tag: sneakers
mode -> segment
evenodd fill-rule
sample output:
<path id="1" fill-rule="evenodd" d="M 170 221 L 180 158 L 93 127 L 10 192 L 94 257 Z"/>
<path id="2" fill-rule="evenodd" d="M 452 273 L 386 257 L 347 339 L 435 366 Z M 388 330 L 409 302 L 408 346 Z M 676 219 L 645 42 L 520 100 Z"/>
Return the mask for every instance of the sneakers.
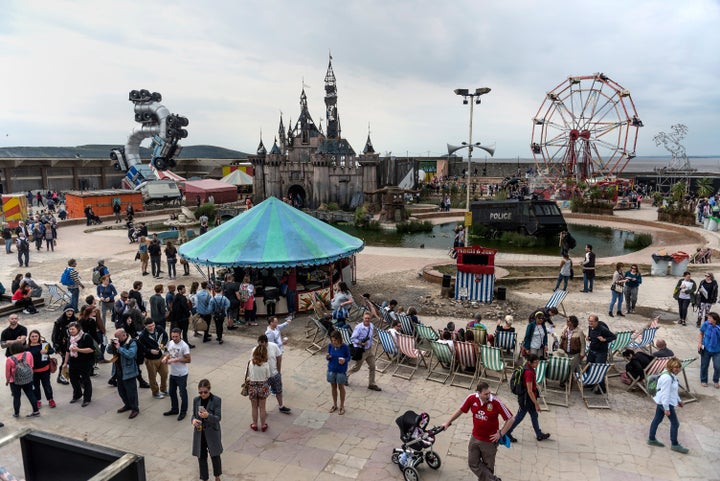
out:
<path id="1" fill-rule="evenodd" d="M 378 386 L 374 384 L 372 384 L 368 386 L 369 391 L 370 390 L 377 391 L 382 391 L 382 389 Z"/>
<path id="2" fill-rule="evenodd" d="M 678 452 L 682 454 L 687 454 L 689 451 L 689 449 L 682 446 L 683 445 L 677 444 L 675 445 L 671 445 L 671 450 Z"/>
<path id="3" fill-rule="evenodd" d="M 510 434 L 507 434 L 508 438 L 509 439 L 511 443 L 516 443 L 518 442 L 517 438 L 516 438 Z"/>
<path id="4" fill-rule="evenodd" d="M 287 407 L 283 406 L 282 406 L 278 408 L 281 413 L 287 414 L 289 414 L 291 413 L 291 409 Z"/>
<path id="5" fill-rule="evenodd" d="M 537 441 L 542 441 L 547 439 L 551 437 L 550 433 L 544 433 L 537 437 Z"/>
<path id="6" fill-rule="evenodd" d="M 27 418 L 36 417 L 40 416 L 40 412 L 39 411 L 35 411 L 31 413 L 26 415 Z M 688 450 L 684 448 L 682 448 L 682 446 L 679 447 L 686 450 L 684 451 L 687 452 Z"/>
<path id="7" fill-rule="evenodd" d="M 42 402 L 41 401 L 37 401 L 37 407 L 39 410 L 42 406 Z"/>
<path id="8" fill-rule="evenodd" d="M 164 399 L 165 396 L 162 394 L 160 394 L 159 392 L 155 394 L 154 393 L 153 398 L 158 399 Z"/>
<path id="9" fill-rule="evenodd" d="M 664 447 L 665 445 L 661 442 L 655 439 L 649 439 L 647 442 L 648 445 L 653 446 L 660 447 Z"/>
<path id="10" fill-rule="evenodd" d="M 22 312 L 27 315 L 31 314 L 31 313 L 28 309 L 24 309 Z"/>
<path id="11" fill-rule="evenodd" d="M 48 403 L 50 407 L 51 408 L 55 408 L 56 406 L 56 404 L 54 400 L 52 399 L 48 401 Z"/>

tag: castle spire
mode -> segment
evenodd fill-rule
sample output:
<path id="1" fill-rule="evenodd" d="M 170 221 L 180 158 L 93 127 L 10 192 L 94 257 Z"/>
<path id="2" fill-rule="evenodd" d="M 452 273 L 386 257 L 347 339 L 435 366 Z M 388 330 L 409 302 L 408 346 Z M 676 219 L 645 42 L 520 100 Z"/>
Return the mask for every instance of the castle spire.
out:
<path id="1" fill-rule="evenodd" d="M 262 156 L 266 155 L 267 151 L 263 143 L 262 138 L 262 130 L 260 133 L 260 142 L 257 148 L 257 152 L 256 150 L 257 155 Z"/>
<path id="2" fill-rule="evenodd" d="M 363 154 L 374 154 L 375 152 L 370 136 L 370 126 L 368 123 L 368 134 L 365 146 L 363 150 Z"/>
<path id="3" fill-rule="evenodd" d="M 332 66 L 332 55 L 329 53 L 329 61 L 325 79 L 324 78 L 325 84 L 326 124 L 326 130 L 327 138 L 332 139 L 336 139 L 340 137 L 340 133 L 339 120 L 337 110 L 337 95 L 336 80 Z"/>
<path id="4" fill-rule="evenodd" d="M 281 111 L 280 113 L 280 117 L 278 131 L 279 145 L 281 150 L 284 151 L 286 146 L 286 133 L 283 122 L 282 113 Z"/>

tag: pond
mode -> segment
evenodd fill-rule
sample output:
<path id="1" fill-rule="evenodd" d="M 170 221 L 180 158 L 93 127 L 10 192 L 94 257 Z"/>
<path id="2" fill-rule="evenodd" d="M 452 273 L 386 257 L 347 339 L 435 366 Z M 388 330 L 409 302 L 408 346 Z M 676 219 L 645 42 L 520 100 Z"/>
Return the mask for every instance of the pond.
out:
<path id="1" fill-rule="evenodd" d="M 436 224 L 431 233 L 399 234 L 395 231 L 369 231 L 358 229 L 348 224 L 334 224 L 339 229 L 364 240 L 368 246 L 406 247 L 416 248 L 422 245 L 427 248 L 447 249 L 452 246 L 454 237 L 454 230 L 457 223 Z M 623 255 L 634 251 L 624 247 L 625 240 L 633 240 L 635 235 L 631 232 L 617 229 L 584 225 L 568 224 L 568 229 L 577 241 L 577 245 L 570 253 L 575 256 L 584 254 L 584 245 L 589 243 L 598 257 L 606 257 Z M 521 247 L 497 240 L 471 237 L 472 243 L 506 252 L 545 255 L 559 255 L 558 239 L 545 246 Z"/>

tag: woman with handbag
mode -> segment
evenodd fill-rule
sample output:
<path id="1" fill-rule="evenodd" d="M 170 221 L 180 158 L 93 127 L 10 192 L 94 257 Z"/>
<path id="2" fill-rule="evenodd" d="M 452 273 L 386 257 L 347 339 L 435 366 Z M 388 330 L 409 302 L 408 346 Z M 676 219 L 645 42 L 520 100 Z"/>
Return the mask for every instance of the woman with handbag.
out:
<path id="1" fill-rule="evenodd" d="M 50 355 L 56 352 L 40 334 L 39 330 L 32 330 L 28 336 L 28 346 L 27 350 L 33 357 L 33 371 L 34 375 L 33 379 L 35 396 L 37 401 L 37 407 L 41 408 L 41 392 L 40 388 L 41 384 L 50 408 L 55 408 L 56 404 L 53 398 L 53 390 L 51 384 L 51 366 L 51 361 L 54 361 L 55 369 L 57 368 L 57 362 Z"/>
<path id="2" fill-rule="evenodd" d="M 258 431 L 258 417 L 260 422 L 262 432 L 265 432 L 268 428 L 266 421 L 267 416 L 266 409 L 266 400 L 270 393 L 268 381 L 272 374 L 268 361 L 267 347 L 260 343 L 253 351 L 252 358 L 248 363 L 245 382 L 248 384 L 248 396 L 251 402 L 251 407 L 252 423 L 249 427 L 254 431 Z"/>
<path id="3" fill-rule="evenodd" d="M 343 343 L 342 336 L 339 331 L 335 330 L 330 333 L 330 342 L 326 356 L 328 361 L 327 380 L 331 385 L 331 391 L 333 404 L 329 412 L 332 413 L 336 411 L 341 415 L 345 414 L 344 404 L 346 395 L 345 386 L 347 382 L 347 369 L 350 358 L 350 351 L 348 346 Z M 340 395 L 340 404 L 338 412 L 338 390 Z"/>
<path id="4" fill-rule="evenodd" d="M 341 281 L 338 286 L 338 290 L 333 298 L 331 302 L 331 306 L 334 320 L 335 320 L 335 328 L 349 328 L 347 322 L 349 305 L 350 307 L 354 302 L 352 295 L 346 283 Z"/>
<path id="5" fill-rule="evenodd" d="M 678 301 L 679 311 L 679 325 L 686 326 L 686 321 L 688 309 L 693 298 L 694 298 L 697 286 L 694 280 L 692 280 L 690 272 L 687 271 L 683 273 L 683 278 L 678 281 L 674 290 L 673 297 Z"/>
<path id="6" fill-rule="evenodd" d="M 221 398 L 211 393 L 211 385 L 208 379 L 201 379 L 198 384 L 198 396 L 193 399 L 193 407 L 192 424 L 194 428 L 193 437 L 192 455 L 198 457 L 200 480 L 209 481 L 209 474 L 207 458 L 209 454 L 211 459 L 215 481 L 220 481 L 222 473 L 221 456 L 223 451 L 220 422 L 221 418 Z"/>
<path id="7" fill-rule="evenodd" d="M 707 272 L 704 277 L 704 278 L 699 284 L 697 294 L 698 316 L 696 326 L 700 327 L 702 323 L 706 318 L 712 307 L 712 305 L 716 303 L 718 298 L 718 284 L 711 272 Z"/>
<path id="8" fill-rule="evenodd" d="M 612 295 L 608 313 L 609 317 L 613 317 L 613 309 L 617 301 L 617 315 L 623 318 L 622 308 L 624 285 L 627 281 L 623 272 L 624 264 L 619 262 L 616 265 L 616 269 L 612 276 L 611 295 Z"/>

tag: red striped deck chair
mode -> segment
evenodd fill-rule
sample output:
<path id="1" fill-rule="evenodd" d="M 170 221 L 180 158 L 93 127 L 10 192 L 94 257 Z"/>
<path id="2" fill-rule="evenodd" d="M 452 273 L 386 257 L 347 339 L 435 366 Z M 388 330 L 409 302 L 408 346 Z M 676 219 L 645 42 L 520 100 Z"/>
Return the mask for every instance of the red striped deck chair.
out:
<path id="1" fill-rule="evenodd" d="M 464 387 L 471 390 L 475 386 L 479 373 L 480 365 L 477 348 L 475 344 L 471 342 L 462 342 L 458 341 L 454 343 L 457 363 L 457 368 L 453 373 L 450 381 L 450 385 Z"/>
<path id="2" fill-rule="evenodd" d="M 667 364 L 671 357 L 662 357 L 660 358 L 654 358 L 644 370 L 644 375 L 636 378 L 629 373 L 626 374 L 632 381 L 626 390 L 629 391 L 636 387 L 638 387 L 649 396 L 648 392 L 645 385 L 645 380 L 648 376 L 660 373 L 665 370 Z"/>
<path id="3" fill-rule="evenodd" d="M 685 370 L 687 366 L 693 363 L 697 358 L 693 357 L 694 358 L 687 358 L 682 360 L 681 372 L 682 374 L 682 382 L 679 377 L 679 394 L 684 403 L 688 403 L 692 402 L 697 401 L 696 396 L 691 392 L 687 377 Z"/>
<path id="4" fill-rule="evenodd" d="M 395 377 L 399 377 L 410 381 L 421 364 L 428 368 L 422 352 L 416 348 L 415 338 L 399 333 L 397 335 L 397 342 L 400 353 L 399 358 L 395 370 L 392 375 Z"/>

